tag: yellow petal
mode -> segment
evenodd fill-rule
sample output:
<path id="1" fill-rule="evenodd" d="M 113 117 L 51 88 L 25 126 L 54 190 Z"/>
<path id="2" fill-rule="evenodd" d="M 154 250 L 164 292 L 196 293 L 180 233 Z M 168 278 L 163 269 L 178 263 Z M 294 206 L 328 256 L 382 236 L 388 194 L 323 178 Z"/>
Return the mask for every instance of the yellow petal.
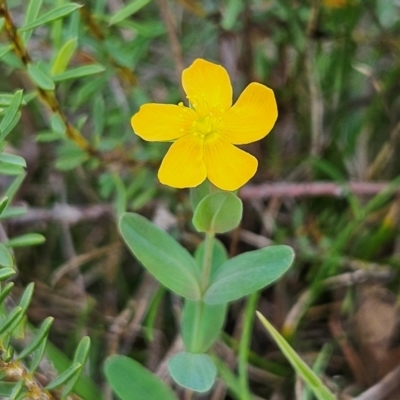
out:
<path id="1" fill-rule="evenodd" d="M 274 125 L 278 115 L 275 97 L 273 91 L 267 87 L 258 83 L 251 83 L 245 89 L 233 107 L 226 112 L 223 116 L 219 126 L 221 134 L 225 139 L 234 144 L 247 144 L 261 139 L 268 134 Z"/>
<path id="2" fill-rule="evenodd" d="M 193 120 L 196 116 L 194 111 L 182 105 L 160 104 L 151 103 L 141 106 L 139 111 L 132 117 L 131 122 L 132 127 L 136 134 L 145 140 L 150 141 L 169 141 L 177 139 L 187 134 Z"/>
<path id="3" fill-rule="evenodd" d="M 192 135 L 188 135 L 179 139 L 174 143 L 172 144 L 163 160 L 158 173 L 158 177 L 161 183 L 177 188 L 196 187 L 205 180 L 207 175 L 206 168 L 203 159 L 203 140 L 199 139 Z"/>
<path id="4" fill-rule="evenodd" d="M 233 191 L 239 188 L 249 181 L 249 180 L 256 172 L 258 163 L 257 159 L 248 153 L 234 146 L 223 138 L 206 140 L 204 147 L 204 159 L 207 169 L 207 177 L 214 185 L 223 190 Z"/>
<path id="5" fill-rule="evenodd" d="M 219 112 L 223 112 L 229 109 L 232 104 L 232 88 L 229 76 L 226 70 L 221 66 L 202 59 L 196 59 L 191 66 L 184 70 L 182 74 L 182 84 L 184 89 L 191 104 L 196 111 L 201 114 L 208 114 L 209 111 L 217 110 Z"/>

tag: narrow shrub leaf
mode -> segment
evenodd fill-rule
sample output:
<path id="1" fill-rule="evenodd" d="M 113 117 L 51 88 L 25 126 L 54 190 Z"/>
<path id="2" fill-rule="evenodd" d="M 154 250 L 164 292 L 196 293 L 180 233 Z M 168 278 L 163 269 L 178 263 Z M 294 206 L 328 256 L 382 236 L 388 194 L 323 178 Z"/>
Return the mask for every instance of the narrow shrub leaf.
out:
<path id="1" fill-rule="evenodd" d="M 11 268 L 1 268 L 0 271 L 0 282 L 1 282 L 9 278 L 15 274 L 15 270 Z"/>
<path id="2" fill-rule="evenodd" d="M 12 123 L 17 115 L 22 101 L 22 90 L 18 90 L 20 91 L 16 91 L 12 98 L 10 102 L 10 104 L 5 113 L 3 119 L 0 124 L 0 140 L 4 139 L 6 135 L 5 131 Z"/>
<path id="3" fill-rule="evenodd" d="M 77 38 L 71 38 L 65 42 L 58 52 L 52 64 L 51 70 L 51 74 L 54 75 L 59 74 L 64 72 L 68 65 L 77 47 Z"/>
<path id="4" fill-rule="evenodd" d="M 25 159 L 20 156 L 12 154 L 2 153 L 0 155 L 0 162 L 7 163 L 11 165 L 14 165 L 26 168 L 26 163 Z"/>
<path id="5" fill-rule="evenodd" d="M 136 0 L 132 1 L 127 5 L 116 12 L 110 20 L 110 25 L 113 25 L 127 18 L 135 13 L 145 6 L 151 1 L 149 0 Z"/>
<path id="6" fill-rule="evenodd" d="M 61 374 L 46 386 L 47 391 L 48 390 L 53 390 L 62 385 L 63 385 L 67 384 L 69 380 L 73 379 L 75 376 L 79 375 L 82 369 L 82 364 L 78 363 L 73 363 L 70 367 Z"/>
<path id="7" fill-rule="evenodd" d="M 41 69 L 41 68 L 36 65 L 32 64 L 28 64 L 27 71 L 30 77 L 38 87 L 42 88 L 40 89 L 51 91 L 55 89 L 55 87 L 54 83 L 47 73 Z"/>
<path id="8" fill-rule="evenodd" d="M 11 239 L 7 242 L 4 244 L 8 247 L 12 247 L 13 248 L 18 247 L 29 246 L 38 245 L 42 244 L 45 240 L 45 238 L 43 235 L 36 233 L 28 233 L 30 234 L 25 234 L 15 238 Z"/>
<path id="9" fill-rule="evenodd" d="M 16 359 L 19 360 L 23 359 L 25 357 L 37 349 L 46 339 L 54 319 L 53 317 L 49 317 L 45 319 L 36 333 L 34 338 L 31 343 L 27 346 L 21 351 Z"/>
<path id="10" fill-rule="evenodd" d="M 68 70 L 64 72 L 57 74 L 53 76 L 53 81 L 56 82 L 60 82 L 72 79 L 75 79 L 84 77 L 99 73 L 105 71 L 105 67 L 104 67 L 99 64 L 93 64 L 91 65 L 83 66 Z"/>
<path id="11" fill-rule="evenodd" d="M 148 399 L 150 393 L 153 400 L 179 400 L 168 386 L 139 363 L 125 356 L 114 355 L 107 359 L 104 366 L 104 373 L 111 387 L 121 400 L 139 400 Z"/>
<path id="12" fill-rule="evenodd" d="M 7 45 L 3 46 L 0 46 L 0 59 L 8 53 L 13 47 L 12 45 Z"/>
<path id="13" fill-rule="evenodd" d="M 37 17 L 42 4 L 42 0 L 30 0 L 29 4 L 27 8 L 26 15 L 24 23 L 24 25 L 27 25 L 36 20 Z M 21 33 L 21 37 L 25 45 L 28 43 L 31 37 L 32 33 L 31 29 L 30 31 L 23 32 Z"/>
<path id="14" fill-rule="evenodd" d="M 1 243 L 0 244 L 0 266 L 5 267 L 12 268 L 13 266 L 13 260 L 11 255 L 8 249 Z"/>
<path id="15" fill-rule="evenodd" d="M 335 400 L 336 398 L 323 383 L 310 367 L 304 362 L 294 350 L 279 333 L 262 314 L 256 311 L 258 317 L 265 328 L 269 333 L 280 349 L 292 366 L 313 392 L 318 400 Z"/>
<path id="16" fill-rule="evenodd" d="M 82 5 L 74 3 L 69 3 L 60 6 L 52 10 L 33 21 L 25 25 L 19 29 L 20 32 L 24 32 L 33 29 L 64 17 L 70 14 L 77 9 L 82 7 Z"/>

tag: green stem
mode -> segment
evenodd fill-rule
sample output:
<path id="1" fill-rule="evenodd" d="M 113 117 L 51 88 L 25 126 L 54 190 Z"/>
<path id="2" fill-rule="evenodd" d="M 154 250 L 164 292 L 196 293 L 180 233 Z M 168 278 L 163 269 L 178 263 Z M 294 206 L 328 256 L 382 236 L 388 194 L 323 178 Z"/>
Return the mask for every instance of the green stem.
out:
<path id="1" fill-rule="evenodd" d="M 211 270 L 213 249 L 215 233 L 213 232 L 207 232 L 205 237 L 204 250 L 203 263 L 202 267 L 203 283 L 203 291 L 205 291 L 209 284 Z"/>
<path id="2" fill-rule="evenodd" d="M 249 296 L 244 313 L 242 334 L 240 339 L 238 357 L 238 364 L 239 384 L 241 395 L 241 400 L 252 400 L 251 394 L 249 390 L 248 381 L 248 376 L 247 372 L 248 362 L 247 362 L 251 338 L 252 329 L 253 323 L 255 316 L 256 307 L 258 303 L 259 297 L 259 292 L 255 292 Z"/>

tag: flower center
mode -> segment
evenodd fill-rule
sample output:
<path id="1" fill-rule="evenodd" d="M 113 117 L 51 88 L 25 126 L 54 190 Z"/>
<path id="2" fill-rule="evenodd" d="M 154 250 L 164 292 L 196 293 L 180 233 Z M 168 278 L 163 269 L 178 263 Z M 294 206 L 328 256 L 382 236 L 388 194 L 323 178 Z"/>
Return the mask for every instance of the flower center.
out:
<path id="1" fill-rule="evenodd" d="M 219 133 L 218 125 L 219 125 L 220 118 L 216 117 L 213 113 L 211 113 L 205 116 L 199 116 L 192 124 L 192 133 L 194 136 L 198 136 L 202 139 L 208 139 Z"/>

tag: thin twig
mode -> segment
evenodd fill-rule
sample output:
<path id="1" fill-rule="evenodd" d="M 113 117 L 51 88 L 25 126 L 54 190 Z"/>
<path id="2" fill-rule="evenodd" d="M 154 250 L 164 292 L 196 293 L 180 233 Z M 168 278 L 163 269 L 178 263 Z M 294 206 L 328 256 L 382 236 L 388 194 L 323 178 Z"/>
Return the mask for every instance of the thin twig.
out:
<path id="1" fill-rule="evenodd" d="M 170 47 L 171 49 L 176 71 L 177 79 L 179 81 L 181 77 L 182 72 L 184 68 L 184 63 L 181 48 L 173 19 L 166 0 L 157 0 L 157 2 L 160 12 L 162 18 L 166 26 Z M 186 95 L 181 87 L 181 93 L 183 99 Z"/>
<path id="2" fill-rule="evenodd" d="M 394 392 L 394 390 L 399 388 L 400 376 L 400 366 L 399 366 L 393 370 L 389 373 L 380 381 L 376 384 L 360 395 L 354 398 L 353 400 L 381 400 L 386 399 L 388 395 Z"/>

